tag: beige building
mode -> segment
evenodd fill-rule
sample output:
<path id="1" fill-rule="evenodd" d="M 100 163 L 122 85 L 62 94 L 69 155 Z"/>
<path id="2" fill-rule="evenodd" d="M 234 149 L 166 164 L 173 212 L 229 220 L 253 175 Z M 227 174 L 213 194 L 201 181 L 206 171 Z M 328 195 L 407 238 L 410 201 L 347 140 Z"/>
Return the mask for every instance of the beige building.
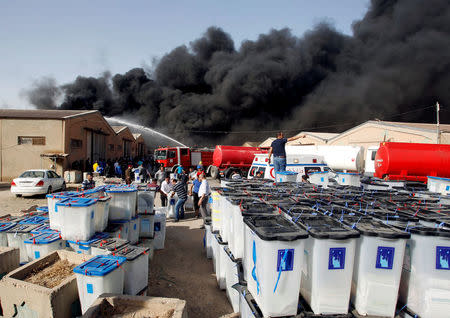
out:
<path id="1" fill-rule="evenodd" d="M 0 113 L 0 140 L 1 144 L 0 157 L 0 173 L 1 181 L 9 181 L 28 169 L 45 169 L 54 168 L 57 173 L 62 175 L 65 170 L 69 170 L 73 167 L 79 167 L 83 169 L 88 159 L 91 164 L 96 160 L 103 159 L 113 159 L 124 156 L 136 156 L 140 148 L 145 154 L 145 146 L 143 139 L 139 138 L 140 147 L 127 127 L 120 129 L 117 133 L 108 123 L 98 111 L 50 110 L 18 110 L 2 109 Z"/>

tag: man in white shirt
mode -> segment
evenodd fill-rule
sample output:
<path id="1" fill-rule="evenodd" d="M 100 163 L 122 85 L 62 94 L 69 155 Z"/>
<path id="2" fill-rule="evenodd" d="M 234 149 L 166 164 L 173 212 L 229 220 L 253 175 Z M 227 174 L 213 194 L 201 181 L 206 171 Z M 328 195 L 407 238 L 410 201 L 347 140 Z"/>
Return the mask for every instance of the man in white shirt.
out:
<path id="1" fill-rule="evenodd" d="M 199 176 L 199 181 L 201 181 L 201 183 L 198 194 L 199 198 L 198 207 L 199 205 L 201 216 L 205 219 L 208 215 L 207 206 L 209 199 L 210 194 L 211 192 L 209 184 L 207 180 L 206 179 L 205 173 L 201 173 Z"/>
<path id="2" fill-rule="evenodd" d="M 172 190 L 172 186 L 170 183 L 169 176 L 166 176 L 165 180 L 162 182 L 160 190 L 161 206 L 163 207 L 167 206 L 167 199 L 169 194 Z"/>

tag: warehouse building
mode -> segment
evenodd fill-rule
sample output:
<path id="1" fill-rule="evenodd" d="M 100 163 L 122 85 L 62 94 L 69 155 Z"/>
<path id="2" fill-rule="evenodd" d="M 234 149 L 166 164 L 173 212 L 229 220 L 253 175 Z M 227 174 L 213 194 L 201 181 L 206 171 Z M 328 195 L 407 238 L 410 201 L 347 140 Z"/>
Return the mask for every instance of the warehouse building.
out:
<path id="1" fill-rule="evenodd" d="M 84 169 L 86 164 L 90 164 L 100 159 L 113 159 L 125 156 L 136 156 L 140 153 L 145 153 L 145 144 L 142 137 L 137 141 L 127 126 L 119 129 L 111 127 L 99 111 L 55 110 L 23 110 L 1 109 L 0 114 L 0 140 L 1 144 L 0 163 L 0 173 L 1 181 L 9 181 L 28 169 L 47 169 L 51 167 L 61 176 L 65 170 L 76 169 Z"/>

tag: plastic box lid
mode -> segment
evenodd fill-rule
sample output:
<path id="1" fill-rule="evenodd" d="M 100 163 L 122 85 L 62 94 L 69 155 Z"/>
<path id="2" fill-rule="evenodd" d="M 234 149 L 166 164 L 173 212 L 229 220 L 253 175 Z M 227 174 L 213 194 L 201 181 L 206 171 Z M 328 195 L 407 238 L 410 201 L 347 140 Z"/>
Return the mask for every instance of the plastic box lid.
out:
<path id="1" fill-rule="evenodd" d="M 436 236 L 450 238 L 450 230 L 442 228 L 434 227 L 430 227 L 422 225 L 412 225 L 412 226 L 402 229 L 414 234 L 426 236 Z"/>
<path id="2" fill-rule="evenodd" d="M 29 233 L 41 225 L 37 224 L 17 224 L 17 225 L 11 228 L 6 232 L 8 233 Z"/>
<path id="3" fill-rule="evenodd" d="M 228 256 L 232 261 L 233 262 L 235 263 L 239 260 L 235 258 L 231 251 L 228 247 L 229 246 L 225 246 L 223 247 L 225 251 Z"/>
<path id="4" fill-rule="evenodd" d="M 37 227 L 37 228 L 30 232 L 32 234 L 40 234 L 46 232 L 44 233 L 53 232 L 58 232 L 59 234 L 59 231 L 51 229 L 49 224 L 42 224 Z"/>
<path id="5" fill-rule="evenodd" d="M 83 241 L 77 240 L 78 241 L 68 240 L 68 242 L 74 244 L 87 246 L 99 240 L 108 238 L 108 233 L 100 232 L 98 232 L 94 234 L 90 240 L 85 240 Z"/>
<path id="6" fill-rule="evenodd" d="M 254 216 L 252 217 L 245 217 L 244 220 L 245 224 L 251 228 L 261 239 L 269 241 L 273 240 L 284 241 L 291 241 L 299 239 L 304 239 L 308 238 L 308 234 L 305 230 L 290 222 L 281 216 Z"/>
<path id="7" fill-rule="evenodd" d="M 297 172 L 289 171 L 284 171 L 280 172 L 276 172 L 276 174 L 285 175 L 295 175 L 299 174 Z"/>
<path id="8" fill-rule="evenodd" d="M 111 187 L 107 189 L 106 190 L 107 193 L 122 193 L 137 192 L 137 188 L 133 186 L 118 186 L 116 187 Z"/>
<path id="9" fill-rule="evenodd" d="M 227 243 L 223 242 L 222 238 L 221 238 L 220 234 L 213 232 L 214 235 L 218 243 L 218 244 L 223 245 L 227 245 Z"/>
<path id="10" fill-rule="evenodd" d="M 126 261 L 125 257 L 116 256 L 108 255 L 98 255 L 74 268 L 74 273 L 75 273 L 87 276 L 104 276 L 116 269 Z"/>
<path id="11" fill-rule="evenodd" d="M 24 243 L 29 244 L 48 244 L 52 243 L 61 239 L 60 233 L 59 232 L 55 232 L 51 233 L 47 232 L 48 233 L 42 233 L 38 235 L 32 237 L 26 240 L 24 240 Z"/>
<path id="12" fill-rule="evenodd" d="M 92 243 L 91 246 L 92 247 L 103 249 L 110 251 L 116 251 L 123 247 L 125 245 L 129 243 L 129 242 L 130 241 L 117 238 L 107 238 L 99 240 L 98 240 Z"/>
<path id="13" fill-rule="evenodd" d="M 0 232 L 4 232 L 7 231 L 17 225 L 15 224 L 17 223 L 11 222 L 0 222 Z"/>
<path id="14" fill-rule="evenodd" d="M 298 219 L 297 224 L 305 228 L 312 237 L 318 239 L 328 239 L 343 240 L 353 238 L 358 238 L 360 235 L 358 231 L 351 228 L 330 217 L 326 216 L 316 216 L 312 217 L 307 217 Z"/>
<path id="15" fill-rule="evenodd" d="M 49 212 L 48 207 L 49 206 L 40 206 L 42 207 L 37 207 L 36 210 L 42 212 Z"/>
<path id="16" fill-rule="evenodd" d="M 111 196 L 100 196 L 102 197 L 98 197 L 97 200 L 101 202 L 106 202 L 110 200 L 111 200 Z"/>
<path id="17" fill-rule="evenodd" d="M 30 216 L 32 217 L 27 217 L 27 218 L 19 222 L 19 224 L 41 224 L 45 223 L 49 221 L 49 219 L 48 217 L 36 216 Z"/>
<path id="18" fill-rule="evenodd" d="M 118 224 L 118 225 L 123 224 L 129 223 L 131 221 L 129 220 L 122 219 L 120 220 L 113 220 L 108 222 L 113 225 Z"/>
<path id="19" fill-rule="evenodd" d="M 80 193 L 78 192 L 71 191 L 67 191 L 65 192 L 61 192 L 49 194 L 46 195 L 46 198 L 60 198 L 71 197 L 80 195 Z"/>
<path id="20" fill-rule="evenodd" d="M 147 247 L 139 247 L 127 244 L 115 253 L 114 255 L 119 256 L 125 257 L 128 261 L 132 261 L 142 255 L 148 255 L 148 251 L 151 249 Z"/>
<path id="21" fill-rule="evenodd" d="M 355 224 L 355 228 L 363 235 L 370 236 L 377 236 L 382 238 L 395 239 L 406 239 L 410 238 L 410 233 L 397 229 L 386 224 L 378 220 L 373 219 L 369 218 L 362 218 Z M 346 223 L 351 226 L 352 224 Z M 343 222 L 346 222 L 345 218 Z"/>
<path id="22" fill-rule="evenodd" d="M 278 215 L 278 211 L 272 206 L 265 204 L 259 204 L 259 203 L 251 206 L 247 206 L 246 208 L 243 207 L 241 211 L 242 216 L 246 217 L 257 216 L 271 216 Z"/>
<path id="23" fill-rule="evenodd" d="M 71 198 L 69 199 L 60 201 L 56 203 L 56 206 L 75 207 L 85 207 L 93 205 L 97 203 L 97 199 L 91 198 Z"/>

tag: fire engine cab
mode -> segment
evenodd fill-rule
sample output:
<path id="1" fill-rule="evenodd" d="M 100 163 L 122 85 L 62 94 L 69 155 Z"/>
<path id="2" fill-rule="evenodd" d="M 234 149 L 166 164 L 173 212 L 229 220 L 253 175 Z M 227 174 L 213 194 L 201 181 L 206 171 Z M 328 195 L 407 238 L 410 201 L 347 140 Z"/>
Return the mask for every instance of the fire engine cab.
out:
<path id="1" fill-rule="evenodd" d="M 185 147 L 162 147 L 155 150 L 154 155 L 155 160 L 159 163 L 164 166 L 166 170 L 174 172 L 177 167 L 181 165 L 184 169 L 188 169 L 190 167 L 196 168 L 200 161 L 205 169 L 212 164 L 213 160 L 213 150 L 205 148 L 201 149 L 196 149 Z"/>

